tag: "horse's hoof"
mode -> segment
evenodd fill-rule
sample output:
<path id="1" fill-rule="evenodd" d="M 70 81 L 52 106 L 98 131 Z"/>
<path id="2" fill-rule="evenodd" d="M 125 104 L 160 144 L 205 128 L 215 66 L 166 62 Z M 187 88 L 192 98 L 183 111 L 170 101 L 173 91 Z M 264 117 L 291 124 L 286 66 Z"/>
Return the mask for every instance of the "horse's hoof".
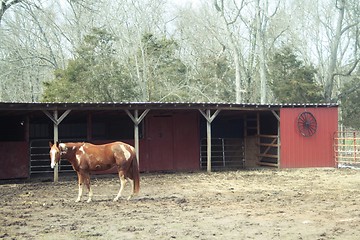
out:
<path id="1" fill-rule="evenodd" d="M 113 200 L 114 202 L 118 201 L 118 198 L 114 198 Z"/>
<path id="2" fill-rule="evenodd" d="M 80 202 L 80 199 L 76 199 L 75 201 L 76 203 Z"/>
<path id="3" fill-rule="evenodd" d="M 131 200 L 133 196 L 131 194 L 127 199 L 127 201 Z"/>
<path id="4" fill-rule="evenodd" d="M 89 199 L 88 198 L 87 203 L 89 203 L 93 200 L 91 199 Z"/>

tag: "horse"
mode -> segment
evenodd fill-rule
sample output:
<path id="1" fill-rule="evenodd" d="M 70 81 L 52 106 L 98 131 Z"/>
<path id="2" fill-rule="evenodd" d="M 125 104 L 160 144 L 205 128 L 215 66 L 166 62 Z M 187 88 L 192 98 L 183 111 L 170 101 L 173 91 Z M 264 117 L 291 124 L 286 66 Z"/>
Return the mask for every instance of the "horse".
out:
<path id="1" fill-rule="evenodd" d="M 120 189 L 113 201 L 117 201 L 122 196 L 122 192 L 128 180 L 132 186 L 132 193 L 128 198 L 129 201 L 133 196 L 138 194 L 140 189 L 140 177 L 137 159 L 136 156 L 135 148 L 123 142 L 116 142 L 100 145 L 95 145 L 90 143 L 82 142 L 55 143 L 49 142 L 50 150 L 51 168 L 54 168 L 56 164 L 60 161 L 61 157 L 67 159 L 71 164 L 73 168 L 77 173 L 78 179 L 78 188 L 79 186 L 78 196 L 75 202 L 79 202 L 81 200 L 83 189 L 83 185 L 85 184 L 88 190 L 88 198 L 87 202 L 91 202 L 93 194 L 90 184 L 90 173 L 94 171 L 101 171 L 110 169 L 116 166 L 117 168 L 120 181 Z"/>

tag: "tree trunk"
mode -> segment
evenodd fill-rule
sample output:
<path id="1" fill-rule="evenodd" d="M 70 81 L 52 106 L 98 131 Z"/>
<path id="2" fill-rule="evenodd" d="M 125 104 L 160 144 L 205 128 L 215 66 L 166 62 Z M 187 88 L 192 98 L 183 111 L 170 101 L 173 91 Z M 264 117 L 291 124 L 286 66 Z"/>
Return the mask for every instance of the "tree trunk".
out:
<path id="1" fill-rule="evenodd" d="M 257 44 L 257 48 L 259 60 L 260 83 L 260 100 L 261 104 L 262 104 L 266 103 L 267 97 L 266 99 L 267 89 L 266 90 L 267 83 L 265 57 L 265 29 L 263 29 L 263 24 L 267 23 L 263 23 L 261 17 L 260 0 L 256 0 L 256 21 L 257 39 L 256 37 Z M 263 20 L 266 21 L 266 19 Z"/>
<path id="2" fill-rule="evenodd" d="M 241 81 L 240 64 L 240 60 L 239 54 L 237 50 L 236 45 L 234 47 L 234 55 L 235 73 L 235 84 L 236 90 L 235 88 L 236 96 L 236 103 L 240 103 L 243 101 L 242 96 L 242 91 L 243 93 Z"/>
<path id="3" fill-rule="evenodd" d="M 335 35 L 331 43 L 331 49 L 329 62 L 328 69 L 325 76 L 325 87 L 324 96 L 326 101 L 331 102 L 332 98 L 332 94 L 334 85 L 334 75 L 336 67 L 337 57 L 338 48 L 340 43 L 342 32 L 342 23 L 344 18 L 345 6 L 345 0 L 340 0 L 336 1 L 337 6 L 336 7 L 339 11 Z"/>
<path id="4" fill-rule="evenodd" d="M 229 45 L 233 52 L 233 56 L 235 68 L 235 91 L 236 103 L 241 103 L 243 100 L 242 92 L 244 92 L 241 76 L 240 59 L 240 52 L 238 48 L 232 32 L 229 27 L 229 25 L 234 24 L 235 20 L 232 21 L 230 22 L 225 18 L 224 13 L 224 1 L 222 0 L 220 2 L 220 6 L 217 2 L 217 0 L 214 0 L 214 5 L 216 9 L 220 14 L 222 19 L 223 20 L 226 27 L 226 31 L 229 38 Z M 238 11 L 238 13 L 235 17 L 235 19 L 237 19 L 240 15 L 240 11 Z"/>

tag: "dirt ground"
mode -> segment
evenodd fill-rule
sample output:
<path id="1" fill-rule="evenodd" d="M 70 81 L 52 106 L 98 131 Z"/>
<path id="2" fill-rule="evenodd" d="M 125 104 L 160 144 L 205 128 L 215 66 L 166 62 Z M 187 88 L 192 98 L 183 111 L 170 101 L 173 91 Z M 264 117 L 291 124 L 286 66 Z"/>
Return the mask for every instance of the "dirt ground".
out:
<path id="1" fill-rule="evenodd" d="M 86 195 L 80 203 L 73 202 L 77 196 L 77 184 L 75 175 L 67 176 L 60 176 L 60 183 L 52 184 L 51 177 L 17 181 L 0 181 L 0 239 L 181 239 L 357 239 L 360 235 L 360 171 L 349 169 L 298 169 L 296 170 L 248 170 L 208 173 L 203 172 L 168 174 L 141 174 L 141 191 L 139 196 L 130 201 L 124 200 L 131 191 L 128 184 L 123 198 L 117 202 L 112 201 L 119 189 L 119 182 L 115 175 L 107 176 L 92 176 L 92 183 L 94 194 L 94 201 L 86 204 Z"/>

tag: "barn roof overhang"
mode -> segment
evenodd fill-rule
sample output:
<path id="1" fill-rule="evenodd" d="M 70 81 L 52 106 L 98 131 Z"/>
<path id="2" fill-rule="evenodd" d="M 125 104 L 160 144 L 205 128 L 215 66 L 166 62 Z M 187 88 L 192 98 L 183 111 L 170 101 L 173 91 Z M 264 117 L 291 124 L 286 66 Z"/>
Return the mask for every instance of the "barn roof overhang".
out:
<path id="1" fill-rule="evenodd" d="M 23 111 L 70 110 L 95 111 L 100 110 L 142 110 L 149 109 L 153 110 L 162 109 L 170 110 L 168 109 L 195 110 L 201 109 L 218 110 L 243 110 L 247 111 L 256 110 L 278 110 L 282 108 L 307 108 L 311 107 L 322 108 L 337 107 L 339 104 L 331 103 L 316 103 L 286 104 L 279 103 L 271 104 L 247 103 L 236 103 L 206 102 L 0 102 L 0 111 Z"/>

